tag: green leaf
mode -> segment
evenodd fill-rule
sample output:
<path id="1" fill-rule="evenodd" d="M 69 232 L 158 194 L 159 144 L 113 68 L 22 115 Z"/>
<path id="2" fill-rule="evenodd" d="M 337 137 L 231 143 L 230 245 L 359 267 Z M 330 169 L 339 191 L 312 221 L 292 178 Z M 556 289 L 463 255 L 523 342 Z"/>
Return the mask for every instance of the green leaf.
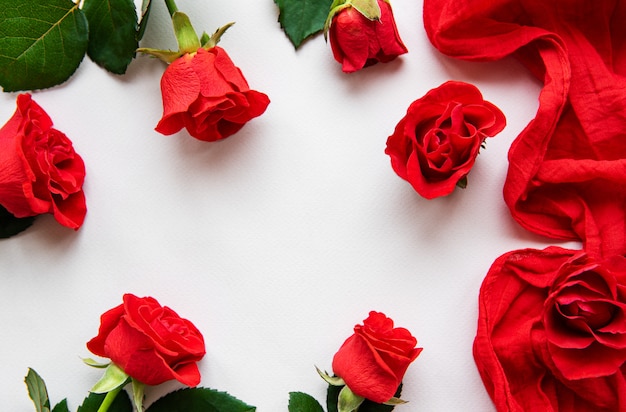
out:
<path id="1" fill-rule="evenodd" d="M 55 406 L 52 410 L 52 412 L 70 412 L 68 407 L 67 405 L 67 401 L 68 400 L 64 399 Z"/>
<path id="2" fill-rule="evenodd" d="M 145 384 L 142 383 L 134 379 L 131 379 L 132 385 L 132 394 L 133 402 L 137 411 L 143 411 L 143 402 L 144 398 Z"/>
<path id="3" fill-rule="evenodd" d="M 139 21 L 139 27 L 137 37 L 138 41 L 142 39 L 146 29 L 149 18 L 152 3 L 151 0 L 143 0 L 142 4 L 141 13 L 141 17 Z"/>
<path id="4" fill-rule="evenodd" d="M 105 370 L 104 374 L 100 380 L 93 386 L 90 392 L 99 393 L 106 393 L 126 384 L 130 378 L 123 370 L 113 363 L 110 363 Z"/>
<path id="5" fill-rule="evenodd" d="M 289 402 L 288 409 L 289 412 L 324 412 L 323 408 L 317 400 L 311 396 L 305 393 L 299 392 L 290 392 Z"/>
<path id="6" fill-rule="evenodd" d="M 27 375 L 25 378 L 25 382 L 27 386 L 29 395 L 33 401 L 35 408 L 37 412 L 50 412 L 50 404 L 46 387 L 45 383 L 41 377 L 33 369 L 29 368 Z"/>
<path id="7" fill-rule="evenodd" d="M 226 393 L 207 388 L 185 388 L 168 394 L 154 402 L 145 412 L 252 412 L 256 411 L 256 407 L 248 405 Z"/>
<path id="8" fill-rule="evenodd" d="M 64 82 L 75 72 L 83 58 L 88 44 L 88 23 L 83 12 L 71 0 L 0 0 L 0 85 L 7 92 L 48 88 Z"/>
<path id="9" fill-rule="evenodd" d="M 117 74 L 124 74 L 128 66 L 134 57 L 138 44 L 138 28 L 136 8 L 133 0 L 85 0 L 83 10 L 89 23 L 89 38 L 88 55 L 93 61 L 110 72 Z"/>
<path id="10" fill-rule="evenodd" d="M 109 407 L 108 412 L 133 412 L 133 407 L 130 399 L 128 395 L 125 391 L 121 391 Z M 84 401 L 82 405 L 78 408 L 77 412 L 97 412 L 104 399 L 107 394 L 101 394 L 91 393 Z"/>
<path id="11" fill-rule="evenodd" d="M 456 186 L 462 189 L 464 189 L 466 188 L 468 183 L 468 179 L 467 175 L 465 175 L 457 181 Z"/>
<path id="12" fill-rule="evenodd" d="M 305 39 L 321 31 L 324 27 L 325 22 L 330 10 L 330 6 L 334 0 L 274 0 L 280 10 L 279 21 L 286 34 L 296 49 L 302 44 Z"/>
<path id="13" fill-rule="evenodd" d="M 17 218 L 7 211 L 4 207 L 0 206 L 0 238 L 8 238 L 13 236 L 23 231 L 32 225 L 36 217 L 35 216 L 22 218 Z"/>
<path id="14" fill-rule="evenodd" d="M 108 367 L 111 363 L 109 362 L 104 363 L 96 361 L 94 359 L 90 358 L 82 358 L 82 361 L 87 365 L 95 368 L 99 368 L 103 369 Z"/>
<path id="15" fill-rule="evenodd" d="M 322 372 L 316 365 L 316 370 L 322 379 L 323 379 L 330 385 L 339 386 L 343 386 L 345 385 L 345 381 L 341 378 L 337 376 L 330 376 L 326 371 Z"/>

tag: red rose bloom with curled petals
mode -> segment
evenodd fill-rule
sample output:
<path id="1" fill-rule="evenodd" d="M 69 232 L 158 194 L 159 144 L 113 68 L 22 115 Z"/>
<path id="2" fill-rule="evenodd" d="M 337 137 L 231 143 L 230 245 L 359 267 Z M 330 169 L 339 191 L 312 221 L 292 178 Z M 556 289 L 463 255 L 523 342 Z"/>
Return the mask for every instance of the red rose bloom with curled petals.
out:
<path id="1" fill-rule="evenodd" d="M 406 328 L 394 328 L 393 320 L 381 313 L 372 311 L 362 325 L 355 325 L 354 334 L 345 341 L 333 358 L 332 367 L 335 374 L 343 380 L 353 393 L 364 398 L 377 403 L 383 403 L 389 401 L 396 392 L 410 363 L 414 361 L 423 349 L 416 347 L 417 341 Z"/>
<path id="2" fill-rule="evenodd" d="M 379 62 L 385 63 L 394 59 L 398 56 L 408 52 L 399 35 L 390 3 L 385 0 L 376 0 L 381 11 L 379 20 L 372 20 L 368 18 L 354 7 L 350 5 L 343 7 L 333 15 L 328 32 L 329 39 L 334 58 L 342 65 L 342 70 L 347 73 L 354 72 Z"/>
<path id="3" fill-rule="evenodd" d="M 182 318 L 170 308 L 161 305 L 152 297 L 140 298 L 131 294 L 124 294 L 122 304 L 104 313 L 101 317 L 101 324 L 98 335 L 87 343 L 88 350 L 97 355 L 108 358 L 129 376 L 142 383 L 149 385 L 156 385 L 171 380 L 177 380 L 188 386 L 197 386 L 200 381 L 200 374 L 196 363 L 202 359 L 205 354 L 205 346 L 203 336 L 191 322 Z"/>
<path id="4" fill-rule="evenodd" d="M 30 94 L 20 94 L 17 98 L 17 108 L 13 116 L 0 130 L 0 204 L 16 217 L 21 218 L 50 212 L 60 224 L 76 230 L 82 225 L 86 212 L 85 197 L 82 188 L 85 175 L 85 168 L 83 160 L 75 151 L 71 142 L 65 134 L 53 128 L 53 123 L 48 115 L 32 98 Z"/>
<path id="5" fill-rule="evenodd" d="M 235 66 L 224 49 L 216 46 L 209 49 L 199 48 L 195 53 L 185 53 L 169 65 L 162 76 L 161 85 L 164 113 L 155 130 L 165 135 L 170 135 L 186 128 L 191 136 L 204 141 L 214 141 L 223 139 L 237 132 L 250 120 L 264 113 L 269 103 L 268 97 L 264 94 L 251 89 L 239 68 Z"/>
<path id="6" fill-rule="evenodd" d="M 499 411 L 548 411 L 571 412 L 626 411 L 626 258 L 617 255 L 607 258 L 593 257 L 584 252 L 553 247 L 542 250 L 529 249 L 507 253 L 495 261 L 481 286 L 478 330 L 474 345 L 474 357 L 485 386 Z"/>
<path id="7" fill-rule="evenodd" d="M 392 168 L 402 178 L 408 181 L 419 194 L 429 199 L 450 194 L 454 190 L 458 183 L 463 181 L 473 166 L 482 144 L 486 138 L 494 136 L 505 127 L 506 121 L 502 112 L 493 104 L 484 100 L 481 93 L 475 86 L 462 82 L 448 81 L 412 103 L 409 107 L 406 114 L 397 125 L 392 135 L 388 137 L 385 153 L 390 156 Z"/>

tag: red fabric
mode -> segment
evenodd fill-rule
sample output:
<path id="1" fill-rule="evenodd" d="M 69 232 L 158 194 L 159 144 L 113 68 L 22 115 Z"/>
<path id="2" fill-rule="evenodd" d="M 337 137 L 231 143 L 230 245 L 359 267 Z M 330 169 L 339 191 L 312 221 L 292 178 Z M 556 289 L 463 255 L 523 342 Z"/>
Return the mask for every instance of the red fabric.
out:
<path id="1" fill-rule="evenodd" d="M 189 386 L 197 386 L 200 381 L 200 374 L 196 363 L 205 355 L 205 346 L 203 337 L 196 327 L 189 321 L 180 317 L 170 308 L 161 306 L 156 300 L 150 297 L 140 298 L 131 294 L 125 294 L 122 304 L 104 313 L 101 317 L 101 324 L 98 335 L 87 343 L 88 349 L 96 355 L 108 358 L 129 376 L 145 384 L 154 385 L 175 379 Z"/>
<path id="2" fill-rule="evenodd" d="M 583 251 L 573 251 L 552 247 L 542 250 L 521 250 L 505 254 L 494 263 L 481 287 L 479 325 L 474 345 L 474 357 L 486 387 L 499 411 L 626 411 L 626 365 L 626 262 L 626 77 L 626 0 L 591 1 L 582 0 L 424 0 L 424 26 L 432 43 L 445 54 L 467 60 L 488 61 L 514 54 L 544 85 L 539 97 L 539 108 L 535 117 L 515 140 L 509 151 L 509 168 L 504 188 L 504 198 L 514 218 L 526 229 L 556 239 L 581 240 Z"/>
<path id="3" fill-rule="evenodd" d="M 499 258 L 492 266 L 481 288 L 478 331 L 474 344 L 474 357 L 486 387 L 499 411 L 525 412 L 530 411 L 611 412 L 626 410 L 626 381 L 624 377 L 626 352 L 626 258 L 619 256 L 598 260 L 580 251 L 551 247 L 544 250 L 527 249 L 508 253 Z"/>
<path id="4" fill-rule="evenodd" d="M 332 367 L 335 375 L 342 378 L 353 393 L 376 403 L 383 403 L 389 401 L 396 392 L 410 363 L 414 361 L 423 349 L 416 347 L 417 341 L 406 328 L 394 327 L 393 320 L 381 313 L 372 311 L 362 325 L 355 325 L 354 334 L 345 341 L 333 358 Z"/>
<path id="5" fill-rule="evenodd" d="M 626 247 L 626 162 L 626 79 L 626 2 L 613 0 L 595 2 L 583 0 L 424 0 L 424 22 L 429 38 L 438 49 L 450 56 L 477 61 L 494 60 L 514 54 L 544 83 L 536 116 L 514 142 L 509 153 L 510 166 L 504 189 L 504 196 L 514 218 L 528 230 L 557 239 L 580 239 L 588 252 L 608 255 L 624 252 Z"/>

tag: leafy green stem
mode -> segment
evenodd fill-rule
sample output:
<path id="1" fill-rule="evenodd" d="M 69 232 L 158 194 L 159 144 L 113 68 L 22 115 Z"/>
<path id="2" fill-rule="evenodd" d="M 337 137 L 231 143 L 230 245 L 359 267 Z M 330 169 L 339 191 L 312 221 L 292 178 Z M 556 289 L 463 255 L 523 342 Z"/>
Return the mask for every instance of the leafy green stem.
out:
<path id="1" fill-rule="evenodd" d="M 178 8 L 174 0 L 165 0 L 166 5 L 170 15 L 171 16 L 176 12 L 178 11 Z"/>
<path id="2" fill-rule="evenodd" d="M 118 394 L 122 389 L 124 385 L 120 385 L 120 386 L 113 390 L 107 393 L 102 403 L 97 411 L 98 412 L 107 412 L 110 406 L 115 399 Z"/>

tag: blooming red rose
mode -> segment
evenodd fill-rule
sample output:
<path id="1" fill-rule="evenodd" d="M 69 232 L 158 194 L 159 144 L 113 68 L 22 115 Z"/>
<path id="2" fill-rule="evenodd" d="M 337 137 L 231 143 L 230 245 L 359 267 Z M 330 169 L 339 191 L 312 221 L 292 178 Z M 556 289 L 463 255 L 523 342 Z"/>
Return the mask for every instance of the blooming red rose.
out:
<path id="1" fill-rule="evenodd" d="M 481 288 L 478 332 L 474 344 L 474 357 L 486 387 L 499 411 L 552 411 L 569 412 L 626 411 L 626 258 L 619 256 L 608 258 L 593 258 L 583 252 L 553 247 L 541 251 L 532 249 L 510 252 L 499 258 L 491 268 Z"/>
<path id="2" fill-rule="evenodd" d="M 189 386 L 196 386 L 200 381 L 200 374 L 196 363 L 205 355 L 205 346 L 203 336 L 191 322 L 178 316 L 176 312 L 166 306 L 162 307 L 154 298 L 148 297 L 140 298 L 131 294 L 124 294 L 122 304 L 102 314 L 99 334 L 87 343 L 88 350 L 97 355 L 108 358 L 128 375 L 134 379 L 145 384 L 154 385 L 175 379 Z"/>
<path id="3" fill-rule="evenodd" d="M 389 401 L 395 394 L 410 363 L 414 361 L 423 349 L 416 347 L 417 341 L 406 328 L 394 328 L 393 320 L 381 313 L 372 311 L 362 325 L 355 325 L 354 334 L 345 341 L 333 358 L 332 366 L 334 374 L 343 379 L 352 392 L 357 395 L 377 403 L 383 403 Z"/>
<path id="4" fill-rule="evenodd" d="M 465 178 L 473 166 L 481 146 L 487 137 L 493 137 L 505 127 L 506 121 L 502 112 L 493 104 L 484 100 L 479 90 L 473 85 L 455 81 L 449 81 L 434 89 L 430 90 L 427 94 L 410 105 L 405 116 L 400 121 L 387 141 L 386 153 L 390 156 L 392 168 L 402 178 L 408 181 L 419 194 L 429 199 L 450 194 L 461 180 Z"/>
<path id="5" fill-rule="evenodd" d="M 228 137 L 242 128 L 246 122 L 262 114 L 270 102 L 265 94 L 250 89 L 240 69 L 235 66 L 223 48 L 216 46 L 208 50 L 201 48 L 194 53 L 186 53 L 169 65 L 161 79 L 161 87 L 164 111 L 163 116 L 156 128 L 159 133 L 170 135 L 179 131 L 185 127 L 191 136 L 204 141 L 214 141 Z"/>
<path id="6" fill-rule="evenodd" d="M 52 121 L 45 111 L 31 99 L 30 94 L 20 94 L 17 98 L 17 108 L 13 116 L 0 130 L 0 204 L 16 217 L 21 218 L 50 212 L 59 223 L 70 228 L 77 229 L 82 225 L 86 212 L 85 196 L 82 190 L 85 174 L 85 168 L 82 158 L 75 152 L 71 142 L 64 133 L 52 128 Z"/>
<path id="7" fill-rule="evenodd" d="M 342 70 L 347 73 L 354 72 L 378 62 L 385 63 L 408 51 L 400 38 L 395 21 L 390 3 L 386 0 L 377 0 L 381 13 L 379 21 L 369 19 L 351 5 L 344 6 L 332 16 L 328 34 L 331 47 L 334 57 L 342 66 Z"/>

